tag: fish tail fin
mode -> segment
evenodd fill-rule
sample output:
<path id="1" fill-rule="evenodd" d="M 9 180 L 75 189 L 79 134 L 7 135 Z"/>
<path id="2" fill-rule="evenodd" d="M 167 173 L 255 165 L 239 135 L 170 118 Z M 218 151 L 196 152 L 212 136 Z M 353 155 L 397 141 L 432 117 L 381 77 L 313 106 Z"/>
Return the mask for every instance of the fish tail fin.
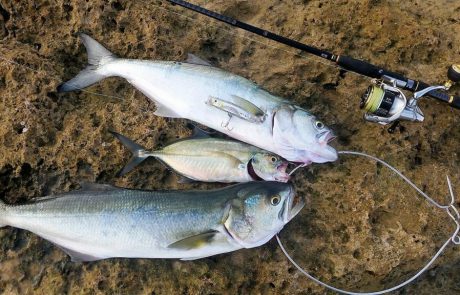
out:
<path id="1" fill-rule="evenodd" d="M 136 143 L 130 139 L 123 135 L 118 133 L 111 130 L 108 131 L 119 140 L 124 146 L 130 150 L 133 155 L 126 165 L 117 173 L 117 177 L 123 176 L 124 175 L 129 172 L 151 155 L 144 155 L 142 154 L 146 151 L 144 147 Z"/>
<path id="2" fill-rule="evenodd" d="M 85 34 L 81 33 L 80 36 L 82 42 L 86 49 L 88 57 L 88 64 L 86 68 L 82 70 L 79 74 L 70 80 L 58 86 L 57 91 L 60 92 L 67 92 L 82 89 L 91 85 L 109 76 L 102 74 L 100 70 L 103 65 L 110 61 L 114 60 L 117 57 L 98 42 L 89 36 Z"/>

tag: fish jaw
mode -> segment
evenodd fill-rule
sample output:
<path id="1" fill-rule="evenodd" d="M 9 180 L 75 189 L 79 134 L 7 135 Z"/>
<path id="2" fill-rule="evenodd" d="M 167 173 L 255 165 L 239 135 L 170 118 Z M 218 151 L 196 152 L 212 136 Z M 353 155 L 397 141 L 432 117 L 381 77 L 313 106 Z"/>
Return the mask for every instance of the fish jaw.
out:
<path id="1" fill-rule="evenodd" d="M 283 182 L 285 183 L 289 181 L 290 180 L 290 176 L 289 173 L 286 172 L 286 170 L 288 166 L 288 162 L 282 162 L 277 168 L 277 172 L 275 176 L 274 177 L 275 180 L 279 182 Z"/>
<path id="2" fill-rule="evenodd" d="M 331 146 L 327 145 L 323 145 L 325 146 L 319 150 L 320 151 L 310 152 L 308 156 L 305 160 L 307 161 L 305 162 L 311 162 L 320 163 L 333 162 L 337 160 L 338 158 L 338 154 L 336 150 Z"/>
<path id="3" fill-rule="evenodd" d="M 291 187 L 291 190 L 288 201 L 288 206 L 286 206 L 286 211 L 284 215 L 284 220 L 285 224 L 286 224 L 296 216 L 301 210 L 305 205 L 305 201 L 303 197 L 295 193 Z"/>

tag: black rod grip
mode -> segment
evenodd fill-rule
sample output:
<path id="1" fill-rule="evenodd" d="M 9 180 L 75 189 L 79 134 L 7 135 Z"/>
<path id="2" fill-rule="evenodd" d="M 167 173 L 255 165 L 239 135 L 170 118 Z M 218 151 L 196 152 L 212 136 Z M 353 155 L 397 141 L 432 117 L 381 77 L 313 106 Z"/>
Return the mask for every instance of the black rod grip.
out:
<path id="1" fill-rule="evenodd" d="M 405 82 L 409 81 L 407 78 L 400 74 L 389 71 L 380 67 L 374 65 L 365 61 L 359 60 L 348 56 L 344 56 L 340 55 L 337 59 L 336 63 L 344 69 L 346 70 L 355 72 L 365 76 L 373 78 L 380 79 L 384 76 L 386 76 Z"/>

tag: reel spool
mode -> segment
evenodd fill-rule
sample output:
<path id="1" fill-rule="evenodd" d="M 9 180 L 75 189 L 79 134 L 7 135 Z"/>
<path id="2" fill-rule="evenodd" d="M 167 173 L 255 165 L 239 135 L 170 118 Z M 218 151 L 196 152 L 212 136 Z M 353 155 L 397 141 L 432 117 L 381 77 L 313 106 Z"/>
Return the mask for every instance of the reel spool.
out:
<path id="1" fill-rule="evenodd" d="M 365 119 L 369 121 L 381 123 L 389 123 L 395 120 L 405 108 L 407 100 L 404 94 L 399 89 L 390 86 L 382 82 L 377 82 L 373 85 L 370 85 L 367 90 L 361 98 L 360 108 L 366 110 Z"/>

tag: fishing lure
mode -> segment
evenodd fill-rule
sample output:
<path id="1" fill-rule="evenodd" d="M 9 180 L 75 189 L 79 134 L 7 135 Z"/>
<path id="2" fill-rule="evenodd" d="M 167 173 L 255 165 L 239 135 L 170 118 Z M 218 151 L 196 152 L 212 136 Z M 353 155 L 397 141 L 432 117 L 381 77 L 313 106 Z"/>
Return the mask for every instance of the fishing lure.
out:
<path id="1" fill-rule="evenodd" d="M 232 95 L 228 101 L 217 97 L 210 97 L 206 103 L 216 108 L 223 110 L 229 114 L 230 120 L 233 115 L 244 120 L 248 121 L 252 123 L 262 123 L 265 119 L 266 115 L 264 111 L 263 111 L 255 105 L 248 101 L 237 96 Z M 229 121 L 224 125 L 224 128 L 228 126 Z"/>

